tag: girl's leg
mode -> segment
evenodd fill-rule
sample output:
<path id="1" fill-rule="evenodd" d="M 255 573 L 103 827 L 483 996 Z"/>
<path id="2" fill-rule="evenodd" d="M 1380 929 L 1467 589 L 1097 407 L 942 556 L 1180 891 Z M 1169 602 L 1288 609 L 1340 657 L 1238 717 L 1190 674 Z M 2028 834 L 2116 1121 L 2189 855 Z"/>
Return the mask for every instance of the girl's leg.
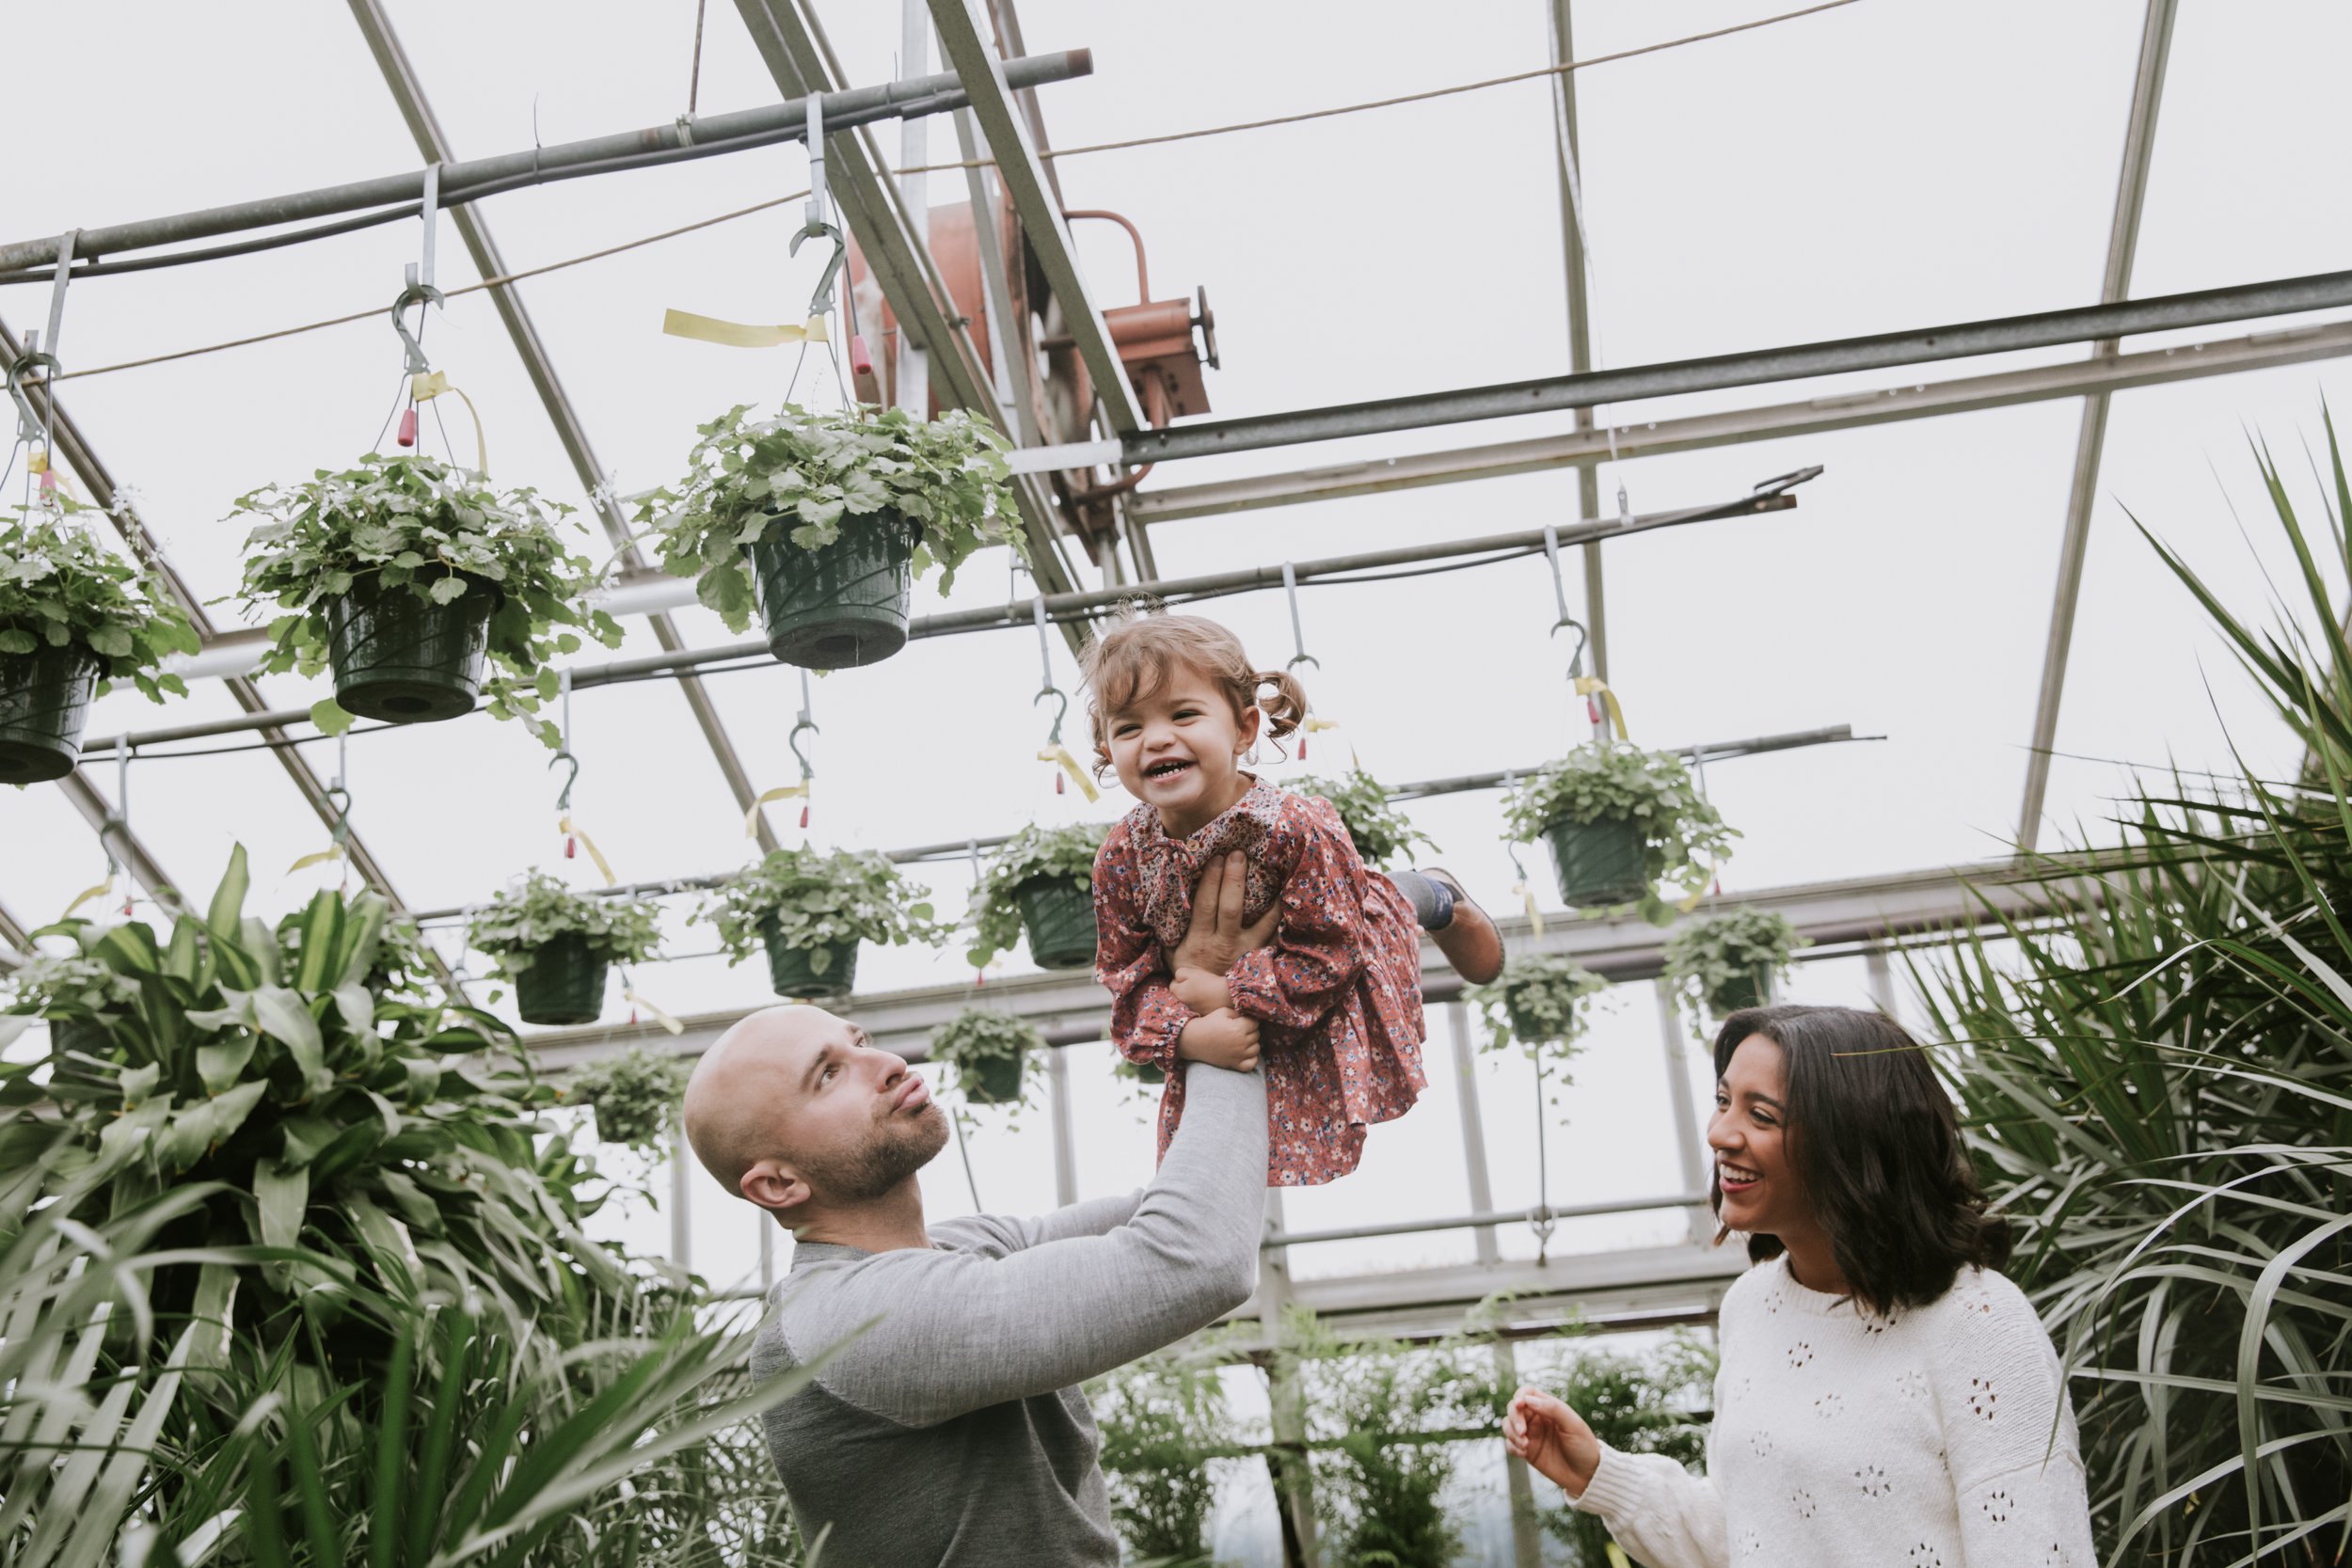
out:
<path id="1" fill-rule="evenodd" d="M 1391 881 L 1413 906 L 1418 924 L 1431 935 L 1450 963 L 1464 979 L 1476 985 L 1490 982 L 1500 974 L 1503 959 L 1502 938 L 1489 916 L 1466 894 L 1458 880 L 1441 867 L 1389 873 Z"/>

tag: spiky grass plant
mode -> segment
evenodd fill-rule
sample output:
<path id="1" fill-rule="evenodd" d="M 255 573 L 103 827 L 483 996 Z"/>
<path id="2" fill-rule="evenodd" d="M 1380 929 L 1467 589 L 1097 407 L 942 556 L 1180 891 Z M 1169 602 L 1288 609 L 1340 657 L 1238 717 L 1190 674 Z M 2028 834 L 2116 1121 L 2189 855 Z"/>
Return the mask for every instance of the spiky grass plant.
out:
<path id="1" fill-rule="evenodd" d="M 2330 422 L 2323 530 L 2306 530 L 2266 450 L 2255 454 L 2309 603 L 2308 621 L 2276 606 L 2271 629 L 2256 631 L 2151 532 L 2148 541 L 2205 610 L 2305 752 L 2297 777 L 2142 788 L 2123 815 L 2124 848 L 2044 862 L 2047 919 L 2007 923 L 2008 953 L 1972 934 L 1920 968 L 1922 990 L 1943 1035 L 1965 1045 L 1946 1058 L 1969 1117 L 1977 1157 L 2022 1236 L 2011 1272 L 2033 1297 L 2071 1369 L 2098 1532 L 2111 1562 L 2213 1566 L 2342 1563 L 2352 1530 L 2352 653 L 2331 579 L 2352 573 L 2352 493 Z"/>

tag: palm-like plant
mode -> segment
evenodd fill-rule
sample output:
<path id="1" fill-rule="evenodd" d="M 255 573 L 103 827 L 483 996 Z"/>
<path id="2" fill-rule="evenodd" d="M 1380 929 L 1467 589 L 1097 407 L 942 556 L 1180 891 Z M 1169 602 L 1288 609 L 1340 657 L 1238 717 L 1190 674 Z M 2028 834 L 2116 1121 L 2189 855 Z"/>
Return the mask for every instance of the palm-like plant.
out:
<path id="1" fill-rule="evenodd" d="M 2329 426 L 2332 486 L 2323 566 L 2267 452 L 2257 456 L 2320 629 L 2253 630 L 2153 534 L 2150 542 L 2206 609 L 2307 752 L 2299 778 L 2195 789 L 2180 779 L 2132 802 L 2122 851 L 2047 862 L 2047 919 L 2008 925 L 2013 958 L 1970 935 L 1921 971 L 1921 987 L 1944 1034 L 1965 1047 L 1948 1060 L 1979 1157 L 2022 1236 L 2012 1272 L 2032 1294 L 2073 1370 L 2096 1519 L 2118 1561 L 2174 1564 L 2338 1563 L 2352 1528 L 2352 1391 L 2344 1370 L 2352 1342 L 2352 656 L 2328 577 L 2352 566 L 2352 492 Z"/>

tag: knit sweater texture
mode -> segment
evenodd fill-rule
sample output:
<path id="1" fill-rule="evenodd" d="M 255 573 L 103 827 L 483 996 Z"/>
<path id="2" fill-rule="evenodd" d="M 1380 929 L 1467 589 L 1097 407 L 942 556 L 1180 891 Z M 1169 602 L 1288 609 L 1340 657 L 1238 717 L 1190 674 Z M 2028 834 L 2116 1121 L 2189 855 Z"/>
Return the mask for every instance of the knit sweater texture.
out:
<path id="1" fill-rule="evenodd" d="M 1934 1304 L 1883 1318 L 1796 1282 L 1784 1256 L 1756 1268 L 1734 1284 L 1720 1311 L 1720 1363 L 1706 1478 L 1661 1455 L 1631 1455 L 1608 1448 L 1577 1507 L 1600 1515 L 1622 1546 L 1650 1568 L 2097 1568 L 2075 1423 L 2057 1354 L 2030 1303 L 2007 1277 L 1969 1267 Z"/>

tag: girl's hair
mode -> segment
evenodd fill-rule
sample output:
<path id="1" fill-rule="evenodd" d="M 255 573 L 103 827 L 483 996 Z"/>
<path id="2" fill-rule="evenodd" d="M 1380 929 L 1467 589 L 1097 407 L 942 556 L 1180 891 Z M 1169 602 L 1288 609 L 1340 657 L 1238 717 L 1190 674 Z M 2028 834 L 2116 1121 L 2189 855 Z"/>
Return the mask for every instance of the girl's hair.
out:
<path id="1" fill-rule="evenodd" d="M 1263 709 L 1269 736 L 1279 737 L 1295 732 L 1307 716 L 1308 703 L 1301 684 L 1288 671 L 1254 669 L 1238 638 L 1228 628 L 1201 617 L 1169 613 L 1147 599 L 1122 602 L 1110 624 L 1080 658 L 1088 689 L 1097 777 L 1110 765 L 1106 717 L 1164 689 L 1179 670 L 1198 671 L 1227 697 L 1237 721 L 1253 705 Z M 1270 686 L 1274 689 L 1262 700 L 1261 689 Z"/>
<path id="2" fill-rule="evenodd" d="M 1788 1157 L 1857 1303 L 1876 1315 L 1929 1305 L 1947 1291 L 1964 1264 L 1998 1271 L 2010 1256 L 2009 1222 L 1988 1212 L 1949 1099 L 1921 1047 L 1901 1026 L 1883 1014 L 1842 1007 L 1782 1005 L 1737 1011 L 1724 1020 L 1714 1043 L 1714 1064 L 1720 1081 L 1741 1041 L 1759 1035 L 1780 1045 L 1785 1066 L 1785 1142 Z M 1786 1250 L 1777 1236 L 1754 1233 L 1747 1242 L 1751 1261 L 1762 1262 Z M 1720 1173 L 1710 1187 L 1710 1205 L 1721 1214 Z"/>

